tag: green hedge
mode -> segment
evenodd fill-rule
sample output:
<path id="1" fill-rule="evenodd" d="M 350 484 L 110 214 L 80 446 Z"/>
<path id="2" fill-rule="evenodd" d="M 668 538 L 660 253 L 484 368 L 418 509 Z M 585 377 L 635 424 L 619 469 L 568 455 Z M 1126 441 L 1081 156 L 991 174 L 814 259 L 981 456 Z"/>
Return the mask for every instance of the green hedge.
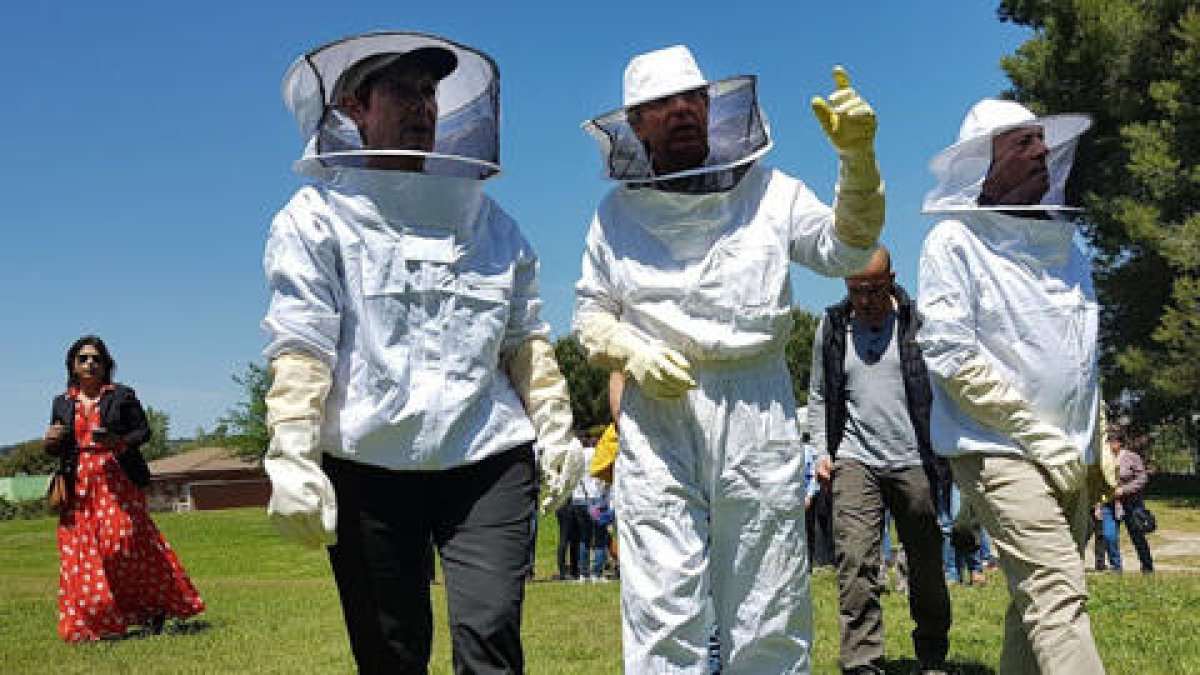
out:
<path id="1" fill-rule="evenodd" d="M 42 498 L 17 502 L 12 502 L 0 497 L 0 521 L 30 519 L 53 515 L 52 511 L 48 506 L 46 500 Z"/>

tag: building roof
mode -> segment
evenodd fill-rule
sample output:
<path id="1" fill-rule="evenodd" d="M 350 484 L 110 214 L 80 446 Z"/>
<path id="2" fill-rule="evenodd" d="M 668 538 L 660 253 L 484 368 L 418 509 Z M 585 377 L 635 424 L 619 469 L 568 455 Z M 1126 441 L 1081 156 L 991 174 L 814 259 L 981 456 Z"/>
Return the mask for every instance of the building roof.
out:
<path id="1" fill-rule="evenodd" d="M 237 457 L 231 449 L 219 447 L 203 447 L 183 453 L 166 457 L 149 462 L 150 471 L 155 475 L 212 471 L 224 471 L 256 468 L 258 463 Z"/>

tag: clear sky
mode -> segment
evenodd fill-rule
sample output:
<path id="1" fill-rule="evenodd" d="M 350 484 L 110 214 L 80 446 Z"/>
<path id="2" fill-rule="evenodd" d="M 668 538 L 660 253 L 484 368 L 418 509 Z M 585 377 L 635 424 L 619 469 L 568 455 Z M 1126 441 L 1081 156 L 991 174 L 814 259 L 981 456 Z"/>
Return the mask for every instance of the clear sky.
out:
<path id="1" fill-rule="evenodd" d="M 48 418 L 50 397 L 64 389 L 64 350 L 86 332 L 104 336 L 118 362 L 118 379 L 135 387 L 144 403 L 168 413 L 176 438 L 211 426 L 242 394 L 230 377 L 259 357 L 264 342 L 259 323 L 268 299 L 261 269 L 262 248 L 271 217 L 302 183 L 289 169 L 303 145 L 279 96 L 281 77 L 297 55 L 326 41 L 369 30 L 404 29 L 440 34 L 481 49 L 496 58 L 501 74 L 501 174 L 486 189 L 519 221 L 541 258 L 545 316 L 560 337 L 568 328 L 583 239 L 591 211 L 605 190 L 597 149 L 579 123 L 620 105 L 622 72 L 631 55 L 679 43 L 688 44 L 709 79 L 755 73 L 776 146 L 764 161 L 804 180 L 824 201 L 832 201 L 837 161 L 810 112 L 809 99 L 832 90 L 831 66 L 841 63 L 879 115 L 878 154 L 887 189 L 887 221 L 882 240 L 891 247 L 899 281 L 915 291 L 917 254 L 930 221 L 919 214 L 920 200 L 931 182 L 925 163 L 953 140 L 966 109 L 979 98 L 998 95 L 1007 85 L 998 61 L 1030 36 L 1026 30 L 998 22 L 995 3 L 964 0 L 710 3 L 626 2 L 254 2 L 18 3 L 8 6 L 0 38 L 8 94 L 0 110 L 1 184 L 0 304 L 5 318 L 0 336 L 0 445 L 41 436 Z M 842 297 L 842 284 L 796 269 L 795 295 L 798 305 L 816 312 Z"/>

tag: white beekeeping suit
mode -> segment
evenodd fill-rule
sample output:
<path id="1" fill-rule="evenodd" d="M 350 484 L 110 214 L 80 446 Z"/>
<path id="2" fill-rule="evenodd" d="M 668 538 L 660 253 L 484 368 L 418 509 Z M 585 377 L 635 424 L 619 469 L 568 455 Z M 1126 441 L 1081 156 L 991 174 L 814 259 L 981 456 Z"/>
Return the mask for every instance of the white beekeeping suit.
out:
<path id="1" fill-rule="evenodd" d="M 1063 205 L 1064 190 L 1078 138 L 1091 123 L 1084 115 L 1062 115 L 1037 119 L 1018 103 L 987 99 L 974 107 L 964 123 L 959 142 L 936 156 L 931 165 L 939 183 L 926 197 L 924 212 L 948 215 L 928 234 L 921 256 L 919 309 L 924 319 L 919 339 L 930 370 L 944 385 L 935 389 L 931 419 L 933 448 L 941 455 L 950 456 L 973 453 L 1024 455 L 1055 466 L 1074 460 L 1092 464 L 1100 403 L 1097 366 L 1097 307 L 1089 260 L 1076 243 L 1072 209 Z M 996 133 L 1033 122 L 1044 130 L 1050 186 L 1041 204 L 1026 206 L 980 206 L 977 202 L 991 159 L 991 139 Z M 994 380 L 991 392 L 1012 398 L 1006 408 L 972 404 L 970 391 L 988 387 L 986 380 Z M 1077 453 L 1059 452 L 1064 436 Z"/>
<path id="2" fill-rule="evenodd" d="M 317 182 L 300 190 L 274 219 L 263 262 L 273 297 L 264 322 L 275 385 L 267 399 L 273 438 L 265 463 L 273 483 L 272 516 L 284 532 L 313 545 L 335 541 L 333 492 L 318 465 L 320 453 L 390 470 L 443 470 L 480 461 L 538 437 L 553 501 L 565 498 L 582 472 L 581 447 L 573 435 L 565 384 L 554 363 L 547 324 L 539 316 L 538 260 L 516 223 L 483 192 L 483 180 L 498 171 L 498 87 L 494 62 L 482 53 L 440 38 L 410 33 L 377 33 L 335 42 L 303 55 L 289 70 L 283 83 L 283 98 L 298 122 L 307 147 L 294 169 Z M 436 141 L 432 151 L 366 149 L 354 122 L 334 104 L 351 68 L 417 52 L 438 67 Z M 365 169 L 368 157 L 411 154 L 422 157 L 423 172 Z"/>
<path id="3" fill-rule="evenodd" d="M 1103 674 L 1086 609 L 1087 592 L 1082 559 L 1090 512 L 1086 478 L 1109 453 L 1102 448 L 1097 360 L 1097 305 L 1088 258 L 1076 243 L 1072 210 L 1064 205 L 1064 188 L 1079 137 L 1091 124 L 1082 114 L 1038 118 L 1015 101 L 983 100 L 969 111 L 956 142 L 930 163 L 938 184 L 926 197 L 925 212 L 945 215 L 929 233 L 921 252 L 919 306 L 923 322 L 918 338 L 935 386 L 931 417 L 931 439 L 934 451 L 949 458 L 965 503 L 977 510 L 998 551 L 1010 592 L 999 671 L 1007 673 Z M 988 180 L 1005 184 L 1009 196 L 999 200 L 985 189 Z M 1031 186 L 1040 188 L 1042 176 L 1046 186 L 1039 203 Z"/>
<path id="4" fill-rule="evenodd" d="M 802 182 L 756 163 L 771 146 L 770 134 L 757 104 L 753 76 L 708 83 L 685 47 L 673 47 L 634 58 L 625 74 L 625 107 L 583 125 L 599 142 L 607 176 L 621 182 L 601 201 L 588 231 L 573 327 L 593 363 L 630 374 L 621 401 L 621 455 L 616 463 L 613 503 L 619 519 L 625 671 L 632 673 L 706 673 L 707 642 L 714 620 L 719 630 L 723 661 L 728 672 L 769 673 L 807 672 L 811 627 L 803 522 L 804 462 L 783 348 L 791 325 L 790 262 L 801 263 L 822 274 L 843 276 L 856 272 L 870 258 L 882 221 L 883 195 L 869 141 L 848 151 L 834 141 L 844 159 L 839 201 L 833 209 L 819 201 Z M 708 155 L 700 166 L 658 176 L 629 118 L 635 106 L 690 91 L 704 91 L 708 106 Z M 846 86 L 839 90 L 849 106 L 874 123 L 873 112 Z"/>

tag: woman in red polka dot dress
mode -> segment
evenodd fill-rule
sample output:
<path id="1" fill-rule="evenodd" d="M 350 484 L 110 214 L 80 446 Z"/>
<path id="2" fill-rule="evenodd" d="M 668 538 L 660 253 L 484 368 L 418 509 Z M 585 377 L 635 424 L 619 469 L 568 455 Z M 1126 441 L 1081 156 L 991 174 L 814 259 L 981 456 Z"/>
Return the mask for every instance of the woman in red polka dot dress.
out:
<path id="1" fill-rule="evenodd" d="M 47 451 L 60 457 L 60 467 L 67 475 L 70 495 L 57 529 L 60 556 L 59 633 L 64 640 L 76 642 L 123 636 L 129 624 L 148 625 L 153 632 L 160 632 L 167 617 L 186 618 L 201 612 L 205 606 L 172 550 L 148 515 L 144 489 L 151 475 L 138 448 L 151 437 L 144 410 L 131 388 L 111 382 L 116 365 L 100 337 L 84 336 L 73 344 L 67 354 L 68 391 L 54 399 L 52 421 L 45 438 Z"/>

